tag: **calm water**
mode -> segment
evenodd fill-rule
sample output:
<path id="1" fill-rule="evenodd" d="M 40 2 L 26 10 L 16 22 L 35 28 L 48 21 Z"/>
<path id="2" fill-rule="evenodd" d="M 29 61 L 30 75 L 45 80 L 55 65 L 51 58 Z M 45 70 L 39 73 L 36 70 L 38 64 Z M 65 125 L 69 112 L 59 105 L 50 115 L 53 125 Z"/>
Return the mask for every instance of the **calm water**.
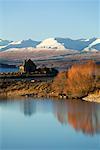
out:
<path id="1" fill-rule="evenodd" d="M 0 66 L 0 72 L 17 72 L 18 70 L 18 68 L 1 68 Z"/>
<path id="2" fill-rule="evenodd" d="M 6 99 L 2 101 L 0 101 L 0 149 L 3 150 L 7 149 L 10 150 L 45 150 L 64 150 L 100 150 L 100 105 L 95 103 L 89 103 L 75 100 L 73 101 L 66 100 L 66 101 L 61 100 L 63 101 L 44 100 L 37 100 L 31 99 L 17 100 L 13 101 L 11 100 L 7 101 Z"/>

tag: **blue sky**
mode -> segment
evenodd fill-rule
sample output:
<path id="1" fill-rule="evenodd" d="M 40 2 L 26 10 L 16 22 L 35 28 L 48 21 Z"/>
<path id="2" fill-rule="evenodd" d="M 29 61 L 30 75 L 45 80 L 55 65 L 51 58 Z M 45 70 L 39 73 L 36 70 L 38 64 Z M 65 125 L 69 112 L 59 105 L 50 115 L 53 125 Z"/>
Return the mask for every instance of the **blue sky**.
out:
<path id="1" fill-rule="evenodd" d="M 0 38 L 8 39 L 13 40 L 27 39 L 30 38 L 38 40 L 42 40 L 49 37 L 69 37 L 74 39 L 83 38 L 100 37 L 100 0 L 0 0 Z"/>

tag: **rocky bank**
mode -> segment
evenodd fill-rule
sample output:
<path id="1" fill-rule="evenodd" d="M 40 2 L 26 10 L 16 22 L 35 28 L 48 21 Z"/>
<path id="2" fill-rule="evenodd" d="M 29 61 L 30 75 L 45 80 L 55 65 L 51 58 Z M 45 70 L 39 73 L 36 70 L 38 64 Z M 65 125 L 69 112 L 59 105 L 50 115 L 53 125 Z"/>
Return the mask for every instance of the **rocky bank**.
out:
<path id="1" fill-rule="evenodd" d="M 61 98 L 67 99 L 69 98 L 64 95 L 61 95 L 53 90 L 52 87 L 52 81 L 37 81 L 33 80 L 29 81 L 23 80 L 19 81 L 11 80 L 12 81 L 6 80 L 2 80 L 2 82 L 0 82 L 0 99 L 2 99 L 2 97 L 18 97 L 22 96 L 29 97 L 39 97 L 37 98 L 44 97 L 56 97 L 58 99 L 63 99 Z M 82 98 L 83 100 L 92 102 L 96 102 L 100 103 L 100 90 L 96 90 L 98 91 L 91 93 L 86 97 Z"/>

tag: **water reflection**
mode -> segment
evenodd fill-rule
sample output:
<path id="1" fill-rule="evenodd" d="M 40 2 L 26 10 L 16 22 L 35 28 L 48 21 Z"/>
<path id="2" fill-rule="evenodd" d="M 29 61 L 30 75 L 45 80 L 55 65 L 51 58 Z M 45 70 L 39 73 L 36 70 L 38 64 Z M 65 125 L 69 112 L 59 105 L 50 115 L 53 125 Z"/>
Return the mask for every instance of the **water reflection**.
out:
<path id="1" fill-rule="evenodd" d="M 65 101 L 37 101 L 28 100 L 23 102 L 23 111 L 25 115 L 29 115 L 29 116 L 40 111 L 46 113 L 50 112 L 50 110 L 61 124 L 67 124 L 67 123 L 71 125 L 76 131 L 82 131 L 84 133 L 93 135 L 95 133 L 100 133 L 100 105 L 96 104 L 97 103 L 92 103 L 84 102 L 76 100 L 72 101 L 67 100 Z"/>
<path id="2" fill-rule="evenodd" d="M 67 123 L 71 125 L 76 131 L 81 131 L 86 134 L 90 134 L 93 135 L 95 133 L 100 133 L 100 105 L 95 103 L 82 102 L 80 101 L 75 100 L 73 101 L 68 101 L 58 102 L 54 103 L 54 109 L 55 115 L 61 124 L 67 124 Z"/>
<path id="3" fill-rule="evenodd" d="M 0 102 L 0 106 L 11 106 L 9 107 L 11 110 L 12 106 L 10 105 L 14 105 L 13 108 L 14 110 L 15 104 L 16 102 L 17 104 L 17 112 L 19 108 L 19 111 L 23 113 L 25 116 L 29 116 L 29 117 L 36 114 L 37 113 L 52 113 L 54 116 L 58 121 L 60 123 L 63 125 L 67 125 L 68 124 L 78 132 L 79 131 L 83 132 L 85 134 L 93 135 L 99 133 L 100 133 L 100 105 L 95 103 L 90 103 L 77 100 L 65 100 L 60 101 L 48 100 L 41 100 L 25 99 L 27 100 L 15 101 L 6 101 L 6 99 L 4 103 L 4 101 Z M 19 104 L 19 107 L 18 106 Z"/>
<path id="4" fill-rule="evenodd" d="M 36 105 L 35 101 L 29 100 L 25 100 L 24 102 L 23 100 L 20 106 L 20 110 L 25 114 L 23 115 L 30 116 L 35 113 L 36 113 Z"/>
<path id="5" fill-rule="evenodd" d="M 51 112 L 57 119 L 61 124 L 65 124 L 66 125 L 67 123 L 71 125 L 76 131 L 81 131 L 86 134 L 90 134 L 93 135 L 95 133 L 100 133 L 100 105 L 95 103 L 91 103 L 79 101 L 78 100 L 70 101 L 72 100 L 60 101 L 50 101 L 52 100 L 46 101 L 40 101 L 26 100 L 21 102 L 21 111 L 23 111 L 24 115 L 28 115 L 29 116 L 36 113 L 40 112 L 44 113 L 48 113 Z"/>

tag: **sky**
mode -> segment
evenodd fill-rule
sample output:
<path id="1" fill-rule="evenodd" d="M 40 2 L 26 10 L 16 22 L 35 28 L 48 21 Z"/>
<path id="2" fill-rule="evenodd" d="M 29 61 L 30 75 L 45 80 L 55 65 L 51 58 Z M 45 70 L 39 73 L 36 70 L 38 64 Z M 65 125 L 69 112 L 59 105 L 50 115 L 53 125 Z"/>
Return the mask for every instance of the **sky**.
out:
<path id="1" fill-rule="evenodd" d="M 37 40 L 42 40 L 46 38 L 53 37 L 62 37 L 66 38 L 68 37 L 74 39 L 85 38 L 100 37 L 100 0 L 0 0 L 0 38 L 12 40 L 16 40 L 27 39 L 31 38 Z"/>

